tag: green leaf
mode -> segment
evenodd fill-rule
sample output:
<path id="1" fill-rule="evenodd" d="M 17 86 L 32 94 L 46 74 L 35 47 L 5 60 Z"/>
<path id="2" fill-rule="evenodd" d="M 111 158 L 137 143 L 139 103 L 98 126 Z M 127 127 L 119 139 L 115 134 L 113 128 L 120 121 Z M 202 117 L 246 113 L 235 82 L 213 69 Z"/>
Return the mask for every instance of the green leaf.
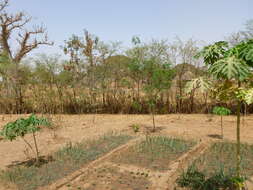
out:
<path id="1" fill-rule="evenodd" d="M 44 125 L 45 126 L 49 126 L 50 124 L 48 120 L 44 118 L 37 118 L 36 115 L 32 114 L 29 118 L 26 119 L 22 118 L 15 120 L 17 121 L 7 123 L 3 128 L 0 134 L 2 136 L 6 139 L 11 141 L 16 139 L 18 137 L 23 137 L 27 134 L 38 131 L 40 130 L 40 126 Z"/>
<path id="2" fill-rule="evenodd" d="M 253 88 L 251 89 L 246 92 L 245 98 L 245 101 L 248 105 L 253 103 Z"/>
<path id="3" fill-rule="evenodd" d="M 227 79 L 231 80 L 232 79 L 240 80 L 241 81 L 247 78 L 250 74 L 250 69 L 248 65 L 243 61 L 239 59 L 234 56 L 230 57 L 228 57 L 221 59 L 210 66 L 211 67 L 207 70 L 217 79 L 221 79 L 219 78 Z"/>
<path id="4" fill-rule="evenodd" d="M 231 111 L 228 109 L 224 107 L 221 107 L 215 106 L 213 110 L 213 113 L 217 115 L 227 115 L 231 114 Z"/>
<path id="5" fill-rule="evenodd" d="M 220 59 L 223 58 L 226 51 L 228 47 L 228 43 L 224 41 L 220 41 L 218 42 L 217 42 L 212 45 L 207 46 L 203 48 L 203 50 L 198 53 L 195 57 L 196 58 L 198 58 L 203 57 L 205 64 L 211 65 Z"/>

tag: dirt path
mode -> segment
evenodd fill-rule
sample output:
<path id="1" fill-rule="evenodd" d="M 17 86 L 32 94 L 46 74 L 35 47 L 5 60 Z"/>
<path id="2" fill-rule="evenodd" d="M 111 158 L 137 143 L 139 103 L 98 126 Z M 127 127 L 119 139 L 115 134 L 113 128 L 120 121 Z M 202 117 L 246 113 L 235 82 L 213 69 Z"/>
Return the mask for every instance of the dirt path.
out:
<path id="1" fill-rule="evenodd" d="M 253 189 L 253 175 L 250 180 L 246 182 L 246 186 L 249 190 Z"/>

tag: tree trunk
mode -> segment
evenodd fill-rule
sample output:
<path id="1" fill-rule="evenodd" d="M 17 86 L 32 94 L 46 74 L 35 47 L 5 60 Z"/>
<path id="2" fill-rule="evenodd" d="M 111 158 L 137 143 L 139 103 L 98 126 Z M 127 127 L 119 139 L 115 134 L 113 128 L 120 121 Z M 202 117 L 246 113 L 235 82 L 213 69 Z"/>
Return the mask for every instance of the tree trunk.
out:
<path id="1" fill-rule="evenodd" d="M 244 101 L 244 114 L 242 120 L 242 126 L 245 127 L 245 122 L 247 114 L 247 105 Z"/>
<path id="2" fill-rule="evenodd" d="M 155 132 L 156 130 L 155 122 L 154 109 L 154 105 L 155 107 L 154 103 L 153 98 L 150 106 L 150 109 L 152 117 L 153 127 L 152 132 Z"/>
<path id="3" fill-rule="evenodd" d="M 240 147 L 240 115 L 241 103 L 242 102 L 238 101 L 237 110 L 237 144 L 236 159 L 236 166 L 237 176 L 240 177 L 240 166 L 241 162 Z"/>
<path id="4" fill-rule="evenodd" d="M 240 144 L 240 118 L 241 120 L 240 116 L 241 106 L 241 102 L 242 101 L 238 100 L 237 105 L 237 133 L 236 131 L 237 135 L 237 146 L 236 150 L 237 148 L 236 153 L 236 167 L 237 177 L 240 177 L 240 169 L 241 159 Z M 240 88 L 241 84 L 240 80 L 239 82 L 238 80 L 238 88 Z"/>
<path id="5" fill-rule="evenodd" d="M 223 118 L 221 114 L 221 139 L 223 139 Z"/>
<path id="6" fill-rule="evenodd" d="M 153 127 L 153 132 L 155 132 L 156 128 L 155 123 L 155 119 L 153 111 L 152 112 Z"/>
<path id="7" fill-rule="evenodd" d="M 36 152 L 36 161 L 38 164 L 39 160 L 39 152 L 36 139 L 35 132 L 31 133 L 33 134 L 33 138 Z"/>

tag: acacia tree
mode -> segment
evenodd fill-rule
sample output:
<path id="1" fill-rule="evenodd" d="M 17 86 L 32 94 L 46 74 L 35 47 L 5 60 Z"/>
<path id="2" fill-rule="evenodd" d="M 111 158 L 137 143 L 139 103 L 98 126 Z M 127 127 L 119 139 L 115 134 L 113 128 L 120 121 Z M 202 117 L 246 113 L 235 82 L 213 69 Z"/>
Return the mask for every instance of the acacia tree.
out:
<path id="1" fill-rule="evenodd" d="M 148 60 L 144 62 L 143 74 L 144 72 L 144 91 L 147 93 L 150 112 L 152 116 L 153 124 L 153 131 L 154 133 L 156 128 L 155 123 L 155 117 L 154 119 L 155 113 L 155 106 L 159 95 L 162 91 L 167 90 L 170 88 L 172 79 L 173 79 L 174 75 L 174 70 L 172 69 L 170 64 L 160 64 L 156 62 L 154 61 L 156 60 Z"/>
<path id="2" fill-rule="evenodd" d="M 143 90 L 147 98 L 148 105 L 150 114 L 152 115 L 153 125 L 153 131 L 155 131 L 155 118 L 154 120 L 155 112 L 155 108 L 157 101 L 159 97 L 161 98 L 163 93 L 170 88 L 172 79 L 174 76 L 174 71 L 171 67 L 171 64 L 167 50 L 168 50 L 168 46 L 165 40 L 157 41 L 159 40 L 153 40 L 149 43 L 142 43 L 139 37 L 133 37 L 132 42 L 135 47 L 128 51 L 127 54 L 130 58 L 130 61 L 128 65 L 129 73 L 130 78 L 134 81 L 133 89 L 136 89 L 137 86 L 137 97 L 133 99 L 138 101 L 136 103 L 135 100 L 133 106 L 137 109 L 140 109 L 139 101 L 140 99 L 140 90 Z"/>
<path id="3" fill-rule="evenodd" d="M 3 77 L 9 90 L 8 95 L 14 94 L 15 96 L 16 112 L 19 113 L 22 111 L 23 98 L 20 71 L 20 63 L 23 58 L 29 53 L 33 50 L 37 48 L 41 45 L 52 45 L 52 42 L 49 42 L 46 32 L 45 26 L 36 26 L 30 30 L 26 28 L 27 24 L 31 22 L 32 18 L 28 16 L 23 12 L 18 12 L 14 14 L 8 13 L 6 9 L 9 4 L 9 0 L 5 0 L 0 2 L 0 50 L 1 56 L 8 58 L 7 66 L 8 64 L 8 69 Z M 10 39 L 16 39 L 18 46 L 16 50 L 11 47 Z M 42 36 L 39 40 L 38 35 Z"/>
<path id="4" fill-rule="evenodd" d="M 49 56 L 45 54 L 40 54 L 27 61 L 32 62 L 34 66 L 30 83 L 33 90 L 33 95 L 32 93 L 31 97 L 34 97 L 35 101 L 41 105 L 44 104 L 44 109 L 39 112 L 44 112 L 55 113 L 55 106 L 59 101 L 60 107 L 61 114 L 63 111 L 63 103 L 64 105 L 63 93 L 64 85 L 68 84 L 67 81 L 62 82 L 62 76 L 63 72 L 62 61 L 60 61 L 60 59 L 59 55 L 51 55 Z M 35 104 L 34 101 L 33 104 Z M 44 102 L 46 101 L 47 103 Z"/>
<path id="5" fill-rule="evenodd" d="M 241 162 L 240 145 L 240 118 L 241 104 L 244 98 L 244 93 L 243 93 L 246 89 L 242 90 L 246 83 L 246 79 L 250 76 L 253 65 L 253 40 L 247 40 L 249 41 L 242 42 L 238 44 L 233 47 L 229 47 L 228 43 L 223 41 L 217 42 L 215 44 L 207 46 L 200 52 L 198 56 L 202 56 L 205 62 L 209 67 L 208 71 L 211 75 L 221 83 L 221 87 L 217 94 L 218 97 L 224 97 L 227 99 L 231 98 L 237 102 L 237 128 L 236 132 L 237 136 L 237 147 L 236 158 L 237 162 L 236 164 L 237 176 L 240 177 L 240 166 Z M 246 94 L 250 97 L 249 93 Z"/>
<path id="6" fill-rule="evenodd" d="M 93 35 L 86 30 L 84 32 L 84 36 L 82 37 L 74 35 L 69 39 L 65 41 L 65 44 L 63 48 L 65 54 L 70 56 L 69 62 L 64 66 L 65 70 L 70 71 L 73 75 L 73 82 L 72 86 L 74 97 L 75 102 L 77 102 L 77 95 L 75 90 L 78 84 L 83 84 L 89 88 L 88 90 L 90 99 L 90 103 L 94 105 L 96 102 L 96 96 L 97 92 L 98 80 L 96 80 L 97 72 L 100 72 L 101 68 L 96 68 L 100 65 L 106 64 L 106 60 L 115 54 L 120 44 L 118 43 L 106 44 L 100 40 L 97 36 Z"/>
<path id="7" fill-rule="evenodd" d="M 132 39 L 132 43 L 134 46 L 134 47 L 126 52 L 127 56 L 131 59 L 128 65 L 129 75 L 130 78 L 134 81 L 132 86 L 133 88 L 133 98 L 136 99 L 137 99 L 137 104 L 139 103 L 140 95 L 141 83 L 143 79 L 143 64 L 145 60 L 147 48 L 148 47 L 143 44 L 142 45 L 140 38 L 136 36 L 135 35 Z M 135 96 L 134 89 L 136 89 L 135 86 L 137 86 L 136 98 Z"/>

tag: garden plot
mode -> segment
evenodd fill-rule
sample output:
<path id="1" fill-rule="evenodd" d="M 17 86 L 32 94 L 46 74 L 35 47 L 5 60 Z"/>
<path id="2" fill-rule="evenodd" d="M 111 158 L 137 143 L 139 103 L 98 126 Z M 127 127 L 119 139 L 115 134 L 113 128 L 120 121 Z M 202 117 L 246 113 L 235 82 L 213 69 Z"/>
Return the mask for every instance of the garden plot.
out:
<path id="1" fill-rule="evenodd" d="M 192 141 L 187 141 L 168 137 L 156 136 L 148 137 L 141 142 L 123 151 L 118 153 L 109 160 L 114 163 L 123 164 L 133 165 L 144 168 L 150 169 L 156 171 L 165 171 L 169 169 L 169 164 L 191 149 L 196 143 Z"/>
<path id="2" fill-rule="evenodd" d="M 235 173 L 236 167 L 235 169 L 236 163 L 235 153 L 236 151 L 236 144 L 228 142 L 216 142 L 203 154 L 196 160 L 192 164 L 201 171 L 202 171 L 208 175 L 209 175 L 220 170 L 222 170 L 226 173 Z M 241 171 L 243 175 L 248 176 L 252 176 L 253 174 L 253 145 L 245 144 L 241 144 Z"/>
<path id="3" fill-rule="evenodd" d="M 178 169 L 178 163 L 184 162 L 192 156 L 199 152 L 204 147 L 199 145 L 193 146 L 197 143 L 190 141 L 186 141 L 167 137 L 157 136 L 148 137 L 144 140 L 135 141 L 136 143 L 126 147 L 112 154 L 101 163 L 91 168 L 87 168 L 79 177 L 69 181 L 63 185 L 60 186 L 60 190 L 72 190 L 70 189 L 90 190 L 111 189 L 130 190 L 136 189 L 140 190 L 151 189 L 159 190 L 171 189 L 168 186 L 168 181 L 171 177 L 170 175 L 175 173 Z M 170 168 L 171 165 L 174 168 Z"/>
<path id="4" fill-rule="evenodd" d="M 7 185 L 5 186 L 13 186 L 13 184 L 20 190 L 34 190 L 44 186 L 52 183 L 59 179 L 63 178 L 68 175 L 79 169 L 85 165 L 97 159 L 103 155 L 118 147 L 123 144 L 129 141 L 132 137 L 124 135 L 109 134 L 101 137 L 95 140 L 86 141 L 73 145 L 70 143 L 52 155 L 48 159 L 44 158 L 40 166 L 36 166 L 31 162 L 25 162 L 20 165 L 14 166 L 6 170 L 1 172 L 0 177 L 1 181 Z"/>
<path id="5" fill-rule="evenodd" d="M 122 169 L 121 167 L 108 163 L 104 163 L 100 165 L 91 169 L 85 171 L 85 173 L 77 179 L 71 182 L 60 188 L 60 190 L 102 190 L 106 189 L 111 190 L 132 190 L 137 189 L 139 190 L 150 189 L 151 186 L 150 175 L 148 172 L 135 172 L 128 170 Z"/>
<path id="6" fill-rule="evenodd" d="M 236 160 L 235 156 L 236 150 L 236 144 L 229 142 L 216 142 L 195 160 L 189 166 L 187 170 L 183 172 L 177 180 L 178 186 L 183 187 L 187 187 L 191 189 L 209 190 L 210 188 L 215 189 L 237 189 L 245 184 L 245 177 L 252 180 L 253 170 L 253 145 L 247 144 L 241 144 L 241 176 L 238 177 L 236 169 Z M 246 187 L 251 190 L 252 188 L 252 181 L 246 181 L 247 186 Z"/>

